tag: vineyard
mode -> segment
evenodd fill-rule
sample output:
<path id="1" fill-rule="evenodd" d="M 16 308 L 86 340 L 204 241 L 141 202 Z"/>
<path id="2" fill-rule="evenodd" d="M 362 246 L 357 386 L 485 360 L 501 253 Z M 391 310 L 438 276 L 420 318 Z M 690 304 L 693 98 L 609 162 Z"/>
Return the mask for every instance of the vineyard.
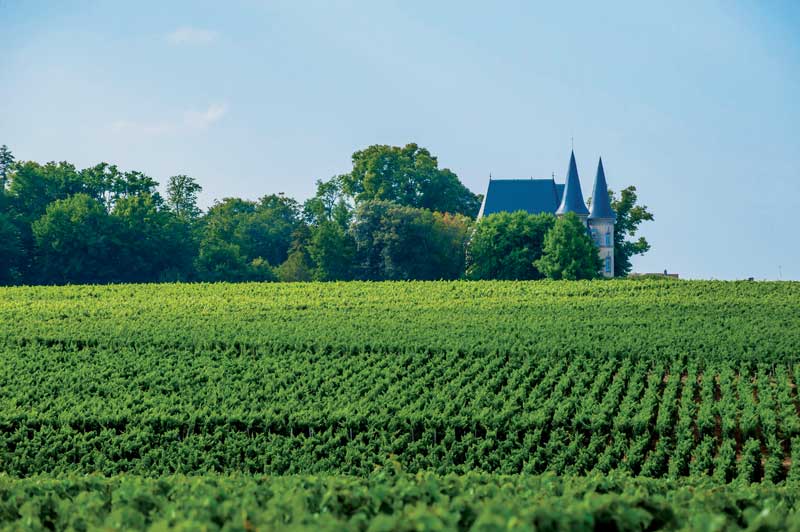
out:
<path id="1" fill-rule="evenodd" d="M 45 523 L 63 529 L 74 505 L 87 505 L 84 526 L 109 526 L 126 497 L 151 501 L 131 527 L 149 526 L 173 514 L 200 515 L 199 501 L 178 495 L 196 491 L 221 505 L 214 526 L 233 522 L 269 528 L 288 523 L 315 528 L 414 528 L 422 521 L 462 530 L 485 522 L 575 528 L 576 518 L 589 529 L 611 519 L 621 529 L 693 526 L 692 516 L 707 513 L 735 526 L 749 526 L 766 508 L 782 527 L 794 522 L 800 481 L 800 283 L 616 281 L 612 282 L 465 282 L 154 285 L 0 288 L 0 523 Z M 554 497 L 566 511 L 552 514 Z"/>

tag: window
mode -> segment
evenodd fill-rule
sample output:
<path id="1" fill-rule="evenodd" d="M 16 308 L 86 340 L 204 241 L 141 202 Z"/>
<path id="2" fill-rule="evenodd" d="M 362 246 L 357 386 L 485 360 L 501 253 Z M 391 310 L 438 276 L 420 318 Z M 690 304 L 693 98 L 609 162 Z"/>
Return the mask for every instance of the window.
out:
<path id="1" fill-rule="evenodd" d="M 599 245 L 599 236 L 597 230 L 594 228 L 591 229 L 591 234 L 592 238 L 595 243 L 595 244 Z"/>
<path id="2" fill-rule="evenodd" d="M 610 231 L 605 233 L 605 245 L 610 247 L 612 244 L 611 234 Z"/>
<path id="3" fill-rule="evenodd" d="M 610 256 L 606 256 L 605 259 L 605 271 L 606 273 L 610 273 L 611 271 L 611 258 Z"/>

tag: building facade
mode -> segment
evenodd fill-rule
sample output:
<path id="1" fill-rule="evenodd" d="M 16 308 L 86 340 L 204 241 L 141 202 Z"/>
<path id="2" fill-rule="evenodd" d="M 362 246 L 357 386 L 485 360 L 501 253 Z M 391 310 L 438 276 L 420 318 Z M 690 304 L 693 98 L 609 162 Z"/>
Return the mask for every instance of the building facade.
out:
<path id="1" fill-rule="evenodd" d="M 582 192 L 574 152 L 570 156 L 569 166 L 564 184 L 557 184 L 554 179 L 490 179 L 478 218 L 498 212 L 511 212 L 522 210 L 532 214 L 548 212 L 560 217 L 572 211 L 583 221 L 597 246 L 602 263 L 601 274 L 606 277 L 614 277 L 614 235 L 616 215 L 611 206 L 602 160 L 599 160 L 593 188 L 591 207 L 587 208 Z"/>

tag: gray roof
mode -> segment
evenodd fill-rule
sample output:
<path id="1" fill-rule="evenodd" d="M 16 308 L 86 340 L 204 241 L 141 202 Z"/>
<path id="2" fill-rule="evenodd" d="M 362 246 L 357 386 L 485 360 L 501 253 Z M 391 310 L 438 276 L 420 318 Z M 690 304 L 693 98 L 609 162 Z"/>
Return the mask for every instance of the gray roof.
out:
<path id="1" fill-rule="evenodd" d="M 511 212 L 522 210 L 534 214 L 545 213 L 555 213 L 564 185 L 557 185 L 553 179 L 490 179 L 488 187 L 478 217 L 499 212 Z"/>
<path id="2" fill-rule="evenodd" d="M 589 213 L 584 201 L 573 151 L 571 154 L 565 187 L 561 203 L 555 214 L 565 214 L 569 212 L 574 212 L 579 215 L 588 215 Z"/>
<path id="3" fill-rule="evenodd" d="M 592 196 L 592 202 L 589 219 L 607 219 L 616 220 L 616 215 L 611 206 L 604 170 L 601 157 L 598 164 L 597 172 L 594 184 Z"/>

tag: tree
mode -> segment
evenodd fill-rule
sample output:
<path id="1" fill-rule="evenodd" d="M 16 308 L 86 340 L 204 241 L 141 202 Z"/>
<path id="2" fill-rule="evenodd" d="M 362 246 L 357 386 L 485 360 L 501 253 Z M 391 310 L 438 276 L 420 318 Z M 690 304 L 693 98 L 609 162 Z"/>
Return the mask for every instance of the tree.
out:
<path id="1" fill-rule="evenodd" d="M 113 191 L 116 187 L 115 183 L 121 179 L 121 174 L 116 165 L 110 165 L 104 161 L 91 167 L 85 168 L 79 172 L 79 176 L 84 185 L 84 192 L 101 202 L 109 213 L 112 210 L 116 197 Z"/>
<path id="2" fill-rule="evenodd" d="M 299 206 L 296 201 L 281 194 L 273 194 L 261 198 L 251 213 L 241 219 L 233 234 L 232 240 L 239 245 L 245 256 L 250 260 L 260 257 L 268 261 L 271 265 L 282 264 L 287 258 L 293 239 L 293 234 L 299 224 Z"/>
<path id="3" fill-rule="evenodd" d="M 617 215 L 614 234 L 614 275 L 618 277 L 625 277 L 632 270 L 631 258 L 635 255 L 645 254 L 651 247 L 645 238 L 640 236 L 638 240 L 628 240 L 634 238 L 641 222 L 654 220 L 653 215 L 647 210 L 647 206 L 637 204 L 636 186 L 630 186 L 620 191 L 620 196 L 618 200 L 613 191 L 609 191 L 613 208 Z"/>
<path id="4" fill-rule="evenodd" d="M 304 282 L 311 281 L 313 277 L 313 271 L 307 255 L 304 251 L 298 249 L 289 253 L 287 260 L 274 270 L 279 281 L 284 282 Z"/>
<path id="5" fill-rule="evenodd" d="M 512 213 L 500 212 L 483 217 L 477 224 L 468 244 L 466 277 L 470 279 L 495 279 L 518 280 L 540 279 L 545 276 L 535 267 L 535 262 L 541 258 L 546 233 L 555 225 L 555 217 L 547 212 L 535 215 L 522 211 Z"/>
<path id="6" fill-rule="evenodd" d="M 251 266 L 242 255 L 238 245 L 221 239 L 211 238 L 201 242 L 198 255 L 195 261 L 195 267 L 200 280 L 213 282 L 220 281 L 227 281 L 231 282 L 248 280 L 251 272 Z M 269 264 L 260 259 L 253 265 L 260 271 L 269 270 Z"/>
<path id="7" fill-rule="evenodd" d="M 85 194 L 80 193 L 54 202 L 47 206 L 45 214 L 31 225 L 37 248 L 41 276 L 40 281 L 47 283 L 89 283 L 106 282 L 113 279 L 114 243 L 108 214 L 98 201 Z"/>
<path id="8" fill-rule="evenodd" d="M 455 279 L 463 277 L 465 268 L 467 244 L 474 220 L 467 216 L 460 214 L 455 214 L 434 212 L 433 253 L 433 266 L 436 270 L 433 274 L 432 279 Z"/>
<path id="9" fill-rule="evenodd" d="M 116 267 L 115 280 L 130 282 L 144 282 L 158 280 L 186 280 L 192 275 L 192 262 L 197 249 L 189 226 L 162 204 L 159 198 L 147 193 L 137 195 L 119 199 L 114 206 L 111 216 L 113 230 L 117 246 L 114 263 Z"/>
<path id="10" fill-rule="evenodd" d="M 326 221 L 334 221 L 344 228 L 349 224 L 351 217 L 351 207 L 348 203 L 342 191 L 342 176 L 336 176 L 327 181 L 316 180 L 317 190 L 315 196 L 305 201 L 302 208 L 302 217 L 307 224 L 315 226 L 319 225 Z"/>
<path id="11" fill-rule="evenodd" d="M 354 278 L 354 260 L 356 249 L 356 245 L 351 235 L 335 221 L 324 221 L 313 229 L 308 248 L 309 254 L 314 265 L 314 279 L 323 281 L 348 280 Z"/>
<path id="12" fill-rule="evenodd" d="M 596 278 L 602 265 L 597 248 L 587 231 L 586 226 L 576 214 L 571 212 L 561 217 L 557 218 L 553 228 L 546 234 L 541 258 L 535 262 L 535 266 L 548 278 L 571 280 Z"/>
<path id="13" fill-rule="evenodd" d="M 53 202 L 80 193 L 87 193 L 86 186 L 80 174 L 73 165 L 66 162 L 57 163 L 51 162 L 43 165 L 30 161 L 16 164 L 9 183 L 8 192 L 10 208 L 23 223 L 29 224 L 43 215 L 48 205 Z"/>
<path id="14" fill-rule="evenodd" d="M 369 280 L 380 280 L 384 278 L 383 261 L 383 247 L 380 235 L 383 230 L 383 223 L 389 209 L 397 207 L 394 203 L 386 201 L 367 201 L 362 203 L 355 209 L 354 216 L 350 229 L 350 233 L 353 237 L 356 249 L 356 254 L 354 268 L 355 278 Z"/>
<path id="15" fill-rule="evenodd" d="M 371 280 L 391 279 L 396 280 L 418 279 L 425 280 L 458 278 L 463 272 L 465 246 L 469 228 L 468 219 L 463 216 L 448 216 L 425 209 L 418 209 L 384 201 L 363 202 L 356 210 L 351 230 L 356 246 L 356 267 L 360 278 Z"/>
<path id="16" fill-rule="evenodd" d="M 12 222 L 10 216 L 0 211 L 0 285 L 14 284 L 20 279 L 21 275 L 20 269 L 23 256 L 23 251 L 21 245 L 19 232 L 16 226 Z"/>
<path id="17" fill-rule="evenodd" d="M 4 191 L 8 180 L 8 177 L 13 167 L 15 159 L 12 153 L 5 144 L 0 147 L 0 192 Z"/>
<path id="18" fill-rule="evenodd" d="M 437 159 L 426 149 L 412 143 L 403 147 L 380 145 L 374 145 L 352 154 L 353 168 L 350 173 L 341 176 L 341 185 L 343 192 L 354 198 L 357 203 L 382 200 L 395 202 L 400 205 L 466 215 L 475 218 L 480 206 L 480 198 L 467 189 L 450 169 L 439 169 Z"/>
<path id="19" fill-rule="evenodd" d="M 193 222 L 197 219 L 201 212 L 197 205 L 198 194 L 202 191 L 202 187 L 192 178 L 185 175 L 182 174 L 173 176 L 168 179 L 166 204 L 178 218 L 186 222 Z"/>
<path id="20" fill-rule="evenodd" d="M 308 246 L 311 235 L 311 231 L 307 225 L 300 223 L 297 226 L 292 235 L 292 243 L 290 247 L 287 259 L 279 267 L 275 268 L 274 272 L 280 282 L 305 282 L 313 280 L 313 268 L 308 251 Z"/>
<path id="21" fill-rule="evenodd" d="M 250 268 L 248 259 L 234 238 L 236 231 L 246 218 L 255 212 L 256 206 L 255 202 L 243 200 L 238 198 L 227 198 L 215 203 L 201 220 L 200 238 L 198 255 L 195 261 L 195 268 L 200 279 L 208 281 L 219 281 L 226 280 L 233 281 L 244 280 L 248 278 Z M 257 265 L 260 270 L 264 270 L 263 258 Z M 267 261 L 267 270 L 269 265 Z"/>
<path id="22" fill-rule="evenodd" d="M 255 212 L 257 206 L 255 202 L 236 198 L 225 198 L 215 203 L 202 218 L 201 223 L 202 228 L 201 232 L 204 239 L 218 239 L 228 241 L 233 240 L 236 231 L 246 218 Z"/>
<path id="23" fill-rule="evenodd" d="M 160 195 L 157 191 L 158 183 L 154 179 L 139 171 L 129 171 L 122 173 L 117 173 L 110 184 L 110 189 L 113 203 L 120 199 L 143 194 L 148 194 L 161 201 Z"/>
<path id="24" fill-rule="evenodd" d="M 259 282 L 274 282 L 279 281 L 274 269 L 270 266 L 268 262 L 259 257 L 253 260 L 248 264 L 246 274 L 245 280 Z"/>
<path id="25" fill-rule="evenodd" d="M 267 266 L 282 264 L 287 259 L 296 229 L 300 226 L 299 207 L 296 201 L 279 194 L 265 196 L 256 202 L 233 198 L 227 198 L 211 207 L 201 220 L 199 257 L 197 261 L 198 273 L 205 280 L 225 280 L 225 272 L 230 275 L 229 280 L 242 280 L 265 277 Z M 213 264 L 215 260 L 221 261 L 218 265 Z"/>

